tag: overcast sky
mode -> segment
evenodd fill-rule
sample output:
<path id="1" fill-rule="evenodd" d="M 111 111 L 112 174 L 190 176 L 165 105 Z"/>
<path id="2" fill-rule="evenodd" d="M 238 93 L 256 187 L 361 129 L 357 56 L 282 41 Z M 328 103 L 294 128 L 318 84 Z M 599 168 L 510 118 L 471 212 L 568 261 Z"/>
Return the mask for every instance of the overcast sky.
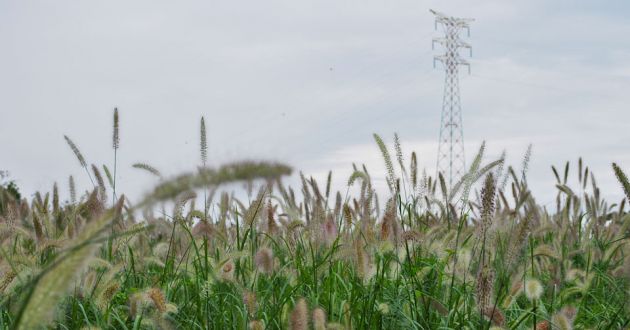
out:
<path id="1" fill-rule="evenodd" d="M 473 45 L 472 74 L 461 73 L 461 88 L 466 148 L 468 161 L 483 140 L 487 140 L 489 160 L 507 150 L 509 162 L 518 166 L 529 142 L 534 144 L 529 179 L 540 202 L 549 203 L 555 194 L 550 166 L 581 157 L 594 170 L 606 197 L 622 198 L 609 165 L 614 160 L 630 172 L 630 5 L 627 1 L 416 1 L 127 1 L 0 1 L 0 170 L 8 170 L 26 195 L 51 187 L 56 180 L 65 193 L 68 175 L 74 175 L 83 188 L 90 182 L 62 138 L 65 133 L 75 141 L 90 163 L 113 164 L 111 144 L 112 108 L 119 107 L 121 118 L 121 147 L 119 153 L 119 187 L 136 197 L 154 183 L 148 175 L 130 167 L 135 162 L 147 162 L 168 175 L 195 168 L 199 162 L 199 118 L 207 117 L 210 163 L 217 164 L 246 158 L 284 161 L 321 180 L 330 169 L 338 186 L 342 186 L 350 173 L 352 162 L 365 163 L 382 187 L 383 167 L 371 134 L 377 132 L 390 142 L 398 131 L 405 151 L 415 150 L 430 174 L 435 168 L 444 73 L 432 63 L 431 39 L 438 36 L 429 7 L 455 16 L 475 18 L 469 41 Z"/>

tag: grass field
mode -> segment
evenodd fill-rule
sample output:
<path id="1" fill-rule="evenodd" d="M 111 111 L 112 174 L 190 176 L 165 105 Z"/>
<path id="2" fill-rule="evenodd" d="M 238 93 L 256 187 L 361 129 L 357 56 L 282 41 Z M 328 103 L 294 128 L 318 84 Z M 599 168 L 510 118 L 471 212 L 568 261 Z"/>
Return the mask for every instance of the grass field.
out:
<path id="1" fill-rule="evenodd" d="M 146 163 L 133 165 L 157 177 L 155 190 L 133 206 L 116 187 L 116 166 L 90 166 L 72 140 L 66 139 L 95 188 L 91 191 L 77 192 L 71 177 L 67 203 L 62 203 L 56 184 L 52 191 L 37 193 L 32 200 L 22 199 L 16 189 L 0 188 L 0 328 L 113 329 L 436 329 L 626 329 L 630 321 L 629 291 L 630 265 L 630 217 L 625 210 L 626 202 L 610 204 L 601 199 L 594 176 L 581 161 L 575 166 L 552 170 L 557 180 L 557 203 L 549 209 L 537 204 L 527 186 L 526 173 L 529 152 L 519 169 L 508 166 L 501 160 L 484 161 L 482 146 L 463 179 L 449 190 L 442 177 L 432 178 L 418 172 L 416 154 L 404 155 L 397 138 L 391 152 L 378 136 L 374 138 L 383 155 L 390 194 L 376 197 L 369 171 L 359 165 L 347 180 L 348 191 L 332 192 L 330 179 L 320 183 L 301 174 L 301 187 L 286 187 L 281 179 L 293 171 L 287 165 L 261 162 L 240 162 L 212 169 L 206 166 L 207 153 L 205 125 L 201 122 L 200 169 L 168 179 Z M 220 188 L 232 182 L 249 182 L 251 197 L 248 203 Z M 630 185 L 622 170 L 613 166 L 626 194 L 630 198 Z M 119 148 L 117 111 L 114 120 L 113 153 Z"/>

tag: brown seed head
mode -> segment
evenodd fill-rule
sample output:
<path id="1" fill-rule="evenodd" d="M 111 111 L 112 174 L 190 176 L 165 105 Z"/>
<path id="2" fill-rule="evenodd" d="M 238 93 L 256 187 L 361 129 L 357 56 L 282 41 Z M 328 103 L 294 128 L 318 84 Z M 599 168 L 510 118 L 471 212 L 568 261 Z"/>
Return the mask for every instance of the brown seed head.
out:
<path id="1" fill-rule="evenodd" d="M 255 293 L 254 293 L 250 291 L 245 291 L 243 294 L 243 300 L 244 304 L 246 307 L 249 314 L 249 315 L 253 315 L 256 313 L 257 305 L 256 297 Z"/>
<path id="2" fill-rule="evenodd" d="M 484 317 L 491 321 L 492 324 L 496 326 L 503 326 L 505 323 L 505 317 L 503 313 L 496 307 L 492 306 L 487 306 L 482 309 L 482 313 Z"/>
<path id="3" fill-rule="evenodd" d="M 321 308 L 316 308 L 313 312 L 313 324 L 314 330 L 326 330 L 326 315 L 325 311 Z"/>
<path id="4" fill-rule="evenodd" d="M 233 279 L 234 273 L 234 263 L 231 261 L 233 260 L 229 260 L 222 266 L 221 271 L 221 277 L 223 280 L 230 281 Z"/>
<path id="5" fill-rule="evenodd" d="M 494 284 L 494 272 L 488 266 L 484 266 L 479 272 L 477 276 L 476 285 L 476 297 L 478 306 L 481 311 L 488 307 L 492 308 L 491 301 L 492 292 Z"/>
<path id="6" fill-rule="evenodd" d="M 322 226 L 323 232 L 323 238 L 326 244 L 331 244 L 337 237 L 337 227 L 333 218 L 332 215 L 328 215 L 327 219 L 326 220 Z"/>
<path id="7" fill-rule="evenodd" d="M 288 327 L 292 330 L 308 330 L 308 307 L 305 298 L 300 298 L 296 304 L 293 310 L 290 315 L 290 321 L 289 319 L 290 326 Z"/>
<path id="8" fill-rule="evenodd" d="M 272 272 L 274 267 L 273 253 L 272 250 L 266 247 L 263 247 L 257 252 L 254 258 L 254 262 L 258 270 L 263 273 L 268 274 Z"/>
<path id="9" fill-rule="evenodd" d="M 254 320 L 249 323 L 249 329 L 252 330 L 264 330 L 264 325 L 262 321 L 260 320 Z"/>
<path id="10" fill-rule="evenodd" d="M 166 312 L 167 307 L 166 306 L 166 299 L 161 289 L 157 288 L 152 288 L 148 290 L 147 294 L 155 306 L 157 310 L 161 312 L 162 313 Z"/>
<path id="11" fill-rule="evenodd" d="M 544 321 L 538 322 L 535 327 L 536 330 L 550 330 L 551 328 L 549 321 L 545 320 Z"/>

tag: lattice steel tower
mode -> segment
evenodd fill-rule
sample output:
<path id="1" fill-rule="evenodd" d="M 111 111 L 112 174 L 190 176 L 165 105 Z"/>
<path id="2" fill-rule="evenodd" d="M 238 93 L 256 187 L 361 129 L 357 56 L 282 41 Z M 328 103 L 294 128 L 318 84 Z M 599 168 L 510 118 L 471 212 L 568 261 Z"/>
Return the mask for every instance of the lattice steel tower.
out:
<path id="1" fill-rule="evenodd" d="M 459 87 L 459 65 L 467 66 L 470 73 L 470 65 L 459 53 L 460 49 L 468 49 L 472 57 L 472 49 L 470 45 L 462 40 L 459 35 L 462 30 L 466 30 L 470 36 L 469 23 L 475 19 L 451 17 L 435 11 L 430 10 L 435 16 L 435 29 L 441 26 L 444 33 L 443 37 L 433 39 L 432 48 L 437 43 L 442 46 L 444 53 L 440 55 L 434 56 L 434 67 L 437 60 L 443 64 L 445 71 L 445 80 L 438 152 L 437 165 L 437 173 L 442 173 L 449 189 L 465 174 L 465 161 L 463 127 Z"/>

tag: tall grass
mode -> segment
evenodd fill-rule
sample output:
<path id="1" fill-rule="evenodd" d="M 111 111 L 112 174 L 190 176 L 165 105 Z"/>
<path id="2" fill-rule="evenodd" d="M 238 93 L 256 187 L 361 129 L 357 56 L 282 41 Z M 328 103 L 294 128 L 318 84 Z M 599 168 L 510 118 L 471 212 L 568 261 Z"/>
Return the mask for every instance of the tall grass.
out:
<path id="1" fill-rule="evenodd" d="M 133 166 L 156 176 L 155 188 L 134 206 L 122 194 L 114 205 L 106 204 L 108 189 L 96 164 L 91 167 L 98 182 L 93 190 L 78 196 L 71 176 L 71 201 L 61 204 L 56 184 L 51 193 L 39 192 L 30 200 L 18 200 L 0 187 L 0 328 L 119 329 L 179 328 L 196 329 L 465 329 L 545 329 L 626 328 L 630 321 L 628 295 L 630 271 L 629 216 L 625 210 L 626 200 L 611 205 L 602 199 L 593 174 L 579 162 L 578 174 L 572 184 L 568 162 L 562 175 L 553 167 L 557 181 L 555 210 L 537 204 L 528 187 L 526 172 L 532 148 L 527 150 L 520 173 L 500 160 L 485 161 L 483 144 L 465 176 L 449 190 L 443 179 L 418 175 L 417 155 L 411 152 L 409 169 L 405 167 L 403 150 L 397 135 L 394 143 L 397 171 L 386 143 L 379 135 L 374 136 L 387 168 L 386 179 L 391 191 L 382 211 L 368 169 L 355 165 L 346 191 L 332 192 L 332 172 L 322 184 L 301 174 L 301 187 L 286 187 L 281 179 L 292 171 L 284 164 L 248 161 L 208 168 L 205 123 L 202 117 L 200 138 L 201 168 L 169 178 L 151 166 L 140 162 Z M 218 188 L 233 181 L 259 187 L 259 192 L 249 204 Z M 612 167 L 627 195 L 630 185 L 620 166 Z M 81 166 L 92 177 L 77 146 L 66 137 Z M 195 191 L 203 190 L 203 209 L 197 208 Z M 115 174 L 110 187 L 114 196 Z"/>

